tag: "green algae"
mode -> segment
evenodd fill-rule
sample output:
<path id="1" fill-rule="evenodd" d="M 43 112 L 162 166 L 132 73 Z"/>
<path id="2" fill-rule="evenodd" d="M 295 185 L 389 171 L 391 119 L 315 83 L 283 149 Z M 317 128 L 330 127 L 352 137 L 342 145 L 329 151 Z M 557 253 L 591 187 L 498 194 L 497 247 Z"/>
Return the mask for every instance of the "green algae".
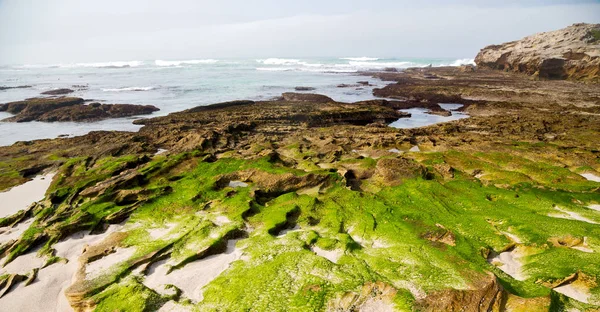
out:
<path id="1" fill-rule="evenodd" d="M 36 220 L 9 255 L 9 260 L 26 251 L 44 234 L 49 236 L 45 250 L 51 254 L 51 244 L 75 229 L 93 229 L 106 222 L 108 216 L 127 209 L 130 215 L 125 230 L 129 234 L 120 247 L 136 247 L 135 255 L 90 284 L 97 311 L 144 311 L 154 309 L 168 300 L 129 276 L 135 260 L 151 255 L 150 261 L 167 257 L 175 270 L 185 268 L 186 263 L 220 252 L 228 239 L 241 238 L 236 247 L 243 248 L 244 256 L 204 288 L 204 300 L 195 304 L 198 310 L 242 310 L 303 311 L 323 310 L 334 299 L 347 292 L 358 292 L 368 282 L 384 281 L 399 290 L 393 301 L 397 311 L 410 310 L 418 296 L 449 288 L 466 289 L 488 270 L 497 275 L 504 287 L 512 293 L 524 297 L 546 296 L 552 292 L 540 282 L 555 282 L 577 272 L 599 278 L 600 259 L 594 254 L 600 251 L 600 230 L 597 224 L 551 217 L 558 207 L 600 222 L 599 213 L 585 207 L 583 203 L 600 202 L 597 183 L 580 178 L 577 174 L 559 165 L 501 153 L 469 153 L 450 151 L 435 153 L 410 153 L 413 160 L 435 172 L 435 165 L 448 164 L 454 168 L 453 178 L 449 179 L 437 174 L 428 179 L 418 177 L 405 180 L 402 185 L 388 186 L 367 179 L 362 182 L 366 192 L 353 191 L 347 188 L 342 177 L 313 166 L 310 170 L 331 176 L 331 185 L 318 193 L 302 194 L 287 192 L 261 202 L 255 198 L 256 186 L 232 188 L 217 186 L 217 177 L 250 168 L 276 174 L 291 173 L 298 176 L 306 175 L 307 171 L 285 167 L 265 157 L 252 160 L 225 158 L 210 162 L 202 161 L 204 155 L 187 153 L 144 160 L 137 157 L 107 158 L 90 163 L 88 159 L 71 159 L 61 169 L 62 176 L 54 183 L 49 193 L 60 199 L 56 204 L 36 212 Z M 92 199 L 77 200 L 77 209 L 63 202 L 76 192 L 136 165 L 147 183 L 129 186 L 129 190 L 149 190 L 149 197 L 132 205 L 116 205 L 112 191 Z M 505 233 L 510 233 L 535 252 L 523 258 L 526 280 L 518 281 L 489 263 L 485 257 L 488 251 L 501 252 L 515 243 Z M 548 239 L 567 235 L 586 237 L 594 253 L 587 253 L 570 248 L 553 246 Z M 359 159 L 343 158 L 338 164 L 356 165 L 366 169 L 375 168 L 376 160 L 367 157 Z M 453 233 L 453 244 L 429 240 L 427 235 L 443 229 Z M 341 254 L 335 263 L 313 252 L 314 246 Z M 573 306 L 572 300 L 553 295 L 553 306 Z M 161 237 L 152 237 L 151 230 L 167 228 Z M 591 289 L 593 295 L 600 293 L 599 287 Z M 485 173 L 480 180 L 475 172 Z M 158 192 L 168 186 L 169 192 Z"/>

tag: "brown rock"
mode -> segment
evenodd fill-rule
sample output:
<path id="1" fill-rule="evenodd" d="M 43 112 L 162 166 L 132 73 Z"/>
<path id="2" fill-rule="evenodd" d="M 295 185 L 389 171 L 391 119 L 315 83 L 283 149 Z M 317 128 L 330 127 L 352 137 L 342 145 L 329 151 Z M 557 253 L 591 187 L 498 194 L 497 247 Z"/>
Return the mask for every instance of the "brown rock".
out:
<path id="1" fill-rule="evenodd" d="M 324 95 L 316 94 L 310 94 L 298 93 L 286 92 L 288 93 L 283 93 L 282 96 L 285 101 L 308 102 L 319 103 L 323 103 L 334 102 L 332 99 Z"/>
<path id="2" fill-rule="evenodd" d="M 469 312 L 492 311 L 497 312 L 501 311 L 501 307 L 502 301 L 506 294 L 502 286 L 497 282 L 497 277 L 490 273 L 487 276 L 480 279 L 470 289 L 464 290 L 450 289 L 429 294 L 423 299 L 417 300 L 416 305 L 418 311 L 456 311 Z"/>
<path id="3" fill-rule="evenodd" d="M 424 175 L 424 169 L 417 163 L 411 160 L 404 158 L 384 158 L 377 161 L 375 176 L 381 180 L 384 184 L 391 185 L 400 185 L 404 180 L 413 178 Z"/>
<path id="4" fill-rule="evenodd" d="M 532 35 L 517 41 L 508 42 L 500 45 L 493 45 L 486 47 L 480 51 L 475 60 L 477 65 L 489 68 L 523 73 L 545 79 L 553 79 L 600 80 L 600 24 L 587 24 L 581 23 L 559 30 Z"/>
<path id="5" fill-rule="evenodd" d="M 60 88 L 62 89 L 56 89 L 47 91 L 40 93 L 43 95 L 63 95 L 67 94 L 72 93 L 75 91 L 70 89 L 64 88 Z"/>
<path id="6" fill-rule="evenodd" d="M 295 87 L 295 91 L 313 91 L 317 89 L 313 87 L 307 87 L 297 86 L 299 87 Z"/>

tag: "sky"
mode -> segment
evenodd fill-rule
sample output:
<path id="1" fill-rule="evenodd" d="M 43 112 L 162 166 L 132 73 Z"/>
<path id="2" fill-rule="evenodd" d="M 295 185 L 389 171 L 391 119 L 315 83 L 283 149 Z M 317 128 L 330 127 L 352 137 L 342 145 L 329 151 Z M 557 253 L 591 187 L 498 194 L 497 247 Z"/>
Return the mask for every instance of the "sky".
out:
<path id="1" fill-rule="evenodd" d="M 537 32 L 560 29 L 577 22 L 600 23 L 600 0 L 506 0 L 502 1 L 464 0 L 459 1 L 439 0 L 407 1 L 403 0 L 238 0 L 206 1 L 202 0 L 0 0 L 0 65 L 147 60 L 176 60 L 210 58 L 305 57 L 339 57 L 344 56 L 474 58 L 478 51 L 485 46 L 518 39 Z"/>

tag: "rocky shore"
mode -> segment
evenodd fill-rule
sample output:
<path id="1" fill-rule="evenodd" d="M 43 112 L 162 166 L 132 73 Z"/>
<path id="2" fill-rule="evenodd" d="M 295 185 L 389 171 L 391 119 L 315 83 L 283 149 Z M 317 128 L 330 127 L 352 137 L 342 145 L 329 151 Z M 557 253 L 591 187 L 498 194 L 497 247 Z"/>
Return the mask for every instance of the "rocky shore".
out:
<path id="1" fill-rule="evenodd" d="M 598 84 L 558 80 L 536 80 L 522 74 L 477 66 L 471 70 L 454 67 L 410 69 L 402 72 L 365 73 L 391 83 L 373 93 L 385 99 L 342 104 L 320 94 L 286 93 L 271 101 L 238 101 L 202 106 L 160 117 L 135 120 L 143 126 L 139 132 L 95 132 L 79 137 L 21 142 L 0 149 L 0 189 L 6 190 L 42 173 L 56 172 L 44 199 L 15 214 L 0 218 L 0 305 L 18 309 L 31 306 L 23 297 L 62 271 L 66 285 L 58 297 L 45 302 L 46 307 L 60 309 L 63 299 L 75 311 L 255 310 L 290 311 L 597 311 L 600 307 L 600 184 L 600 91 Z M 441 115 L 450 113 L 439 104 L 457 103 L 470 118 L 413 129 L 395 129 L 387 124 L 410 116 L 397 110 L 420 107 Z M 83 107 L 78 98 L 62 98 L 50 106 Z M 19 114 L 29 106 L 11 103 L 2 107 Z M 32 109 L 37 119 L 47 113 Z"/>
<path id="2" fill-rule="evenodd" d="M 566 79 L 590 81 L 600 81 L 600 24 L 588 24 L 580 23 L 560 30 L 532 35 L 517 41 L 510 42 L 499 45 L 491 45 L 481 50 L 475 59 L 476 64 L 481 67 L 485 67 L 502 70 L 525 73 L 543 79 Z"/>
<path id="3" fill-rule="evenodd" d="M 28 99 L 23 101 L 11 102 L 4 104 L 0 104 L 0 112 L 5 111 L 16 116 L 7 118 L 1 121 L 10 122 L 18 122 L 41 121 L 47 122 L 66 121 L 89 122 L 112 118 L 128 117 L 139 115 L 147 115 L 159 110 L 156 106 L 148 105 L 118 104 L 108 104 L 94 103 L 84 104 L 84 99 L 73 97 L 61 97 L 57 98 L 38 98 Z M 63 89 L 57 89 L 53 94 L 64 94 Z"/>

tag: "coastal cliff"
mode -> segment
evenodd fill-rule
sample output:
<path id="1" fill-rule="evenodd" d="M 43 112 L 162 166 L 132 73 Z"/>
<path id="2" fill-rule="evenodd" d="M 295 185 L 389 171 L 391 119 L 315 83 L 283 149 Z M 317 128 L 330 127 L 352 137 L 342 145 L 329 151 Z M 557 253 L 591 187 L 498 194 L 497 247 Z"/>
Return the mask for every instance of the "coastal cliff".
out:
<path id="1" fill-rule="evenodd" d="M 501 70 L 524 73 L 542 79 L 565 79 L 595 81 L 600 81 L 600 24 L 588 24 L 580 23 L 555 31 L 540 33 L 526 37 L 520 40 L 485 47 L 478 54 L 475 59 L 477 66 Z"/>

